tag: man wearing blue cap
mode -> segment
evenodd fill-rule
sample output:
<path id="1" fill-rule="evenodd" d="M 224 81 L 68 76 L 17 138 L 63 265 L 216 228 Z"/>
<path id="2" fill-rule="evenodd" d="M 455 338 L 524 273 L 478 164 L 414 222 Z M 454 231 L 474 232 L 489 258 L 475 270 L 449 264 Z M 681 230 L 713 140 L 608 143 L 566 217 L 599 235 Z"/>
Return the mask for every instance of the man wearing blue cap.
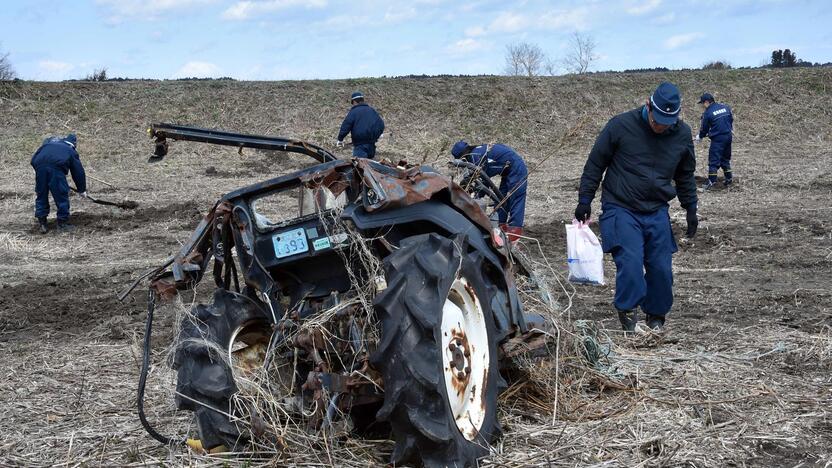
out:
<path id="1" fill-rule="evenodd" d="M 71 230 L 73 226 L 68 223 L 70 211 L 69 192 L 69 186 L 66 179 L 66 174 L 71 173 L 73 180 L 80 195 L 86 197 L 86 179 L 85 172 L 76 148 L 77 138 L 75 134 L 70 134 L 63 138 L 59 137 L 47 138 L 33 156 L 31 160 L 31 164 L 35 171 L 35 190 L 36 194 L 35 211 L 35 216 L 38 220 L 40 233 L 44 234 L 48 232 L 47 217 L 50 210 L 48 194 L 51 193 L 57 209 L 57 226 L 59 231 Z"/>
<path id="2" fill-rule="evenodd" d="M 637 321 L 636 312 L 639 307 L 645 312 L 647 326 L 660 331 L 673 302 L 672 254 L 677 250 L 668 213 L 668 202 L 676 196 L 687 213 L 687 238 L 693 238 L 698 226 L 695 176 L 695 157 L 690 126 L 678 119 L 681 108 L 681 99 L 677 86 L 667 82 L 660 84 L 643 106 L 613 117 L 602 130 L 593 147 L 584 168 L 579 191 L 579 203 L 575 211 L 575 219 L 588 223 L 591 213 L 591 204 L 603 175 L 603 185 L 601 201 L 602 213 L 599 219 L 603 250 L 612 254 L 617 270 L 614 303 L 625 332 L 635 331 Z"/>
<path id="3" fill-rule="evenodd" d="M 720 103 L 716 103 L 713 96 L 709 93 L 704 93 L 699 101 L 704 110 L 699 133 L 695 139 L 696 143 L 707 135 L 711 140 L 709 154 L 708 181 L 703 189 L 707 190 L 714 186 L 717 181 L 718 170 L 722 168 L 724 175 L 724 185 L 729 186 L 733 181 L 733 176 L 730 164 L 731 154 L 733 123 L 733 115 L 730 107 Z"/>
<path id="4" fill-rule="evenodd" d="M 458 159 L 463 158 L 469 162 L 480 167 L 485 174 L 489 177 L 501 176 L 499 189 L 506 198 L 497 209 L 500 227 L 508 236 L 509 241 L 516 242 L 523 233 L 528 171 L 523 159 L 514 149 L 502 144 L 470 145 L 464 141 L 458 141 L 452 148 L 451 152 L 454 158 Z"/>
<path id="5" fill-rule="evenodd" d="M 355 91 L 351 96 L 352 107 L 342 123 L 337 139 L 336 146 L 340 148 L 344 146 L 343 140 L 347 134 L 351 134 L 353 146 L 353 156 L 357 157 L 374 158 L 376 150 L 375 146 L 377 141 L 383 133 L 385 126 L 383 121 L 375 109 L 365 103 L 363 93 Z"/>

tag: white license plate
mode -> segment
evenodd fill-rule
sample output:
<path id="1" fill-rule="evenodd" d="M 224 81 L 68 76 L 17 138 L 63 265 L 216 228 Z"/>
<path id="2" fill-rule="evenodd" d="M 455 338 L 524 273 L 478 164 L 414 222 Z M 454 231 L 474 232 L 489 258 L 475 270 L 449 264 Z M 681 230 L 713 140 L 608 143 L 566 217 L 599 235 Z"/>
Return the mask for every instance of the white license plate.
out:
<path id="1" fill-rule="evenodd" d="M 276 258 L 283 258 L 302 253 L 307 252 L 309 248 L 306 236 L 303 228 L 300 228 L 276 234 L 272 237 Z"/>

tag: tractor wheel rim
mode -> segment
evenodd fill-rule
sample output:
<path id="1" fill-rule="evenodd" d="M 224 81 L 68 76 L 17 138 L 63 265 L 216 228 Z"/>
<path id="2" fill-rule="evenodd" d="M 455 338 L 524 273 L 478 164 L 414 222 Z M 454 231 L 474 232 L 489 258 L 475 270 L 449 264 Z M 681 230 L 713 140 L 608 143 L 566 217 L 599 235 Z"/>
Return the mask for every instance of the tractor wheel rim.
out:
<path id="1" fill-rule="evenodd" d="M 239 383 L 240 378 L 250 378 L 264 363 L 270 335 L 269 327 L 258 321 L 243 324 L 237 327 L 232 334 L 228 346 L 228 358 L 233 377 Z"/>
<path id="2" fill-rule="evenodd" d="M 489 365 L 489 344 L 483 309 L 478 297 L 465 277 L 456 279 L 451 287 L 443 307 L 442 324 L 442 338 L 443 372 L 449 405 L 457 427 L 466 439 L 473 441 L 479 433 L 486 414 L 486 403 L 485 399 Z"/>

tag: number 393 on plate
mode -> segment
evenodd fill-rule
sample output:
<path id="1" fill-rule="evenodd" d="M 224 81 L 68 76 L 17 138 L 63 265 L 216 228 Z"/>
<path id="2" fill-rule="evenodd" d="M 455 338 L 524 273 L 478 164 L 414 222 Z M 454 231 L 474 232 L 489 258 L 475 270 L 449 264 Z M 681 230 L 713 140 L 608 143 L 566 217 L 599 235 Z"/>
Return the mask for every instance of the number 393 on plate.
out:
<path id="1" fill-rule="evenodd" d="M 283 258 L 309 251 L 308 250 L 308 244 L 304 230 L 301 228 L 276 234 L 272 237 L 276 258 Z"/>

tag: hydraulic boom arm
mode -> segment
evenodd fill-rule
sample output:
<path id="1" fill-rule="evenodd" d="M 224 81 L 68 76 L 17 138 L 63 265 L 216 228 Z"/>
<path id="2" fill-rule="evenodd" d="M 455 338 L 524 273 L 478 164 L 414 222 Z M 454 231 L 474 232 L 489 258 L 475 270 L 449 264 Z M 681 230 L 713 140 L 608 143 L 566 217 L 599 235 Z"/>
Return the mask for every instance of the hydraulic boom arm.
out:
<path id="1" fill-rule="evenodd" d="M 240 148 L 253 148 L 267 150 L 291 152 L 305 154 L 322 163 L 332 161 L 337 159 L 332 153 L 316 145 L 296 140 L 285 139 L 287 138 L 241 134 L 201 128 L 160 123 L 151 125 L 147 132 L 152 138 L 156 138 L 154 155 L 150 157 L 149 162 L 157 162 L 163 159 L 168 149 L 167 139 L 190 141 L 229 146 Z"/>

